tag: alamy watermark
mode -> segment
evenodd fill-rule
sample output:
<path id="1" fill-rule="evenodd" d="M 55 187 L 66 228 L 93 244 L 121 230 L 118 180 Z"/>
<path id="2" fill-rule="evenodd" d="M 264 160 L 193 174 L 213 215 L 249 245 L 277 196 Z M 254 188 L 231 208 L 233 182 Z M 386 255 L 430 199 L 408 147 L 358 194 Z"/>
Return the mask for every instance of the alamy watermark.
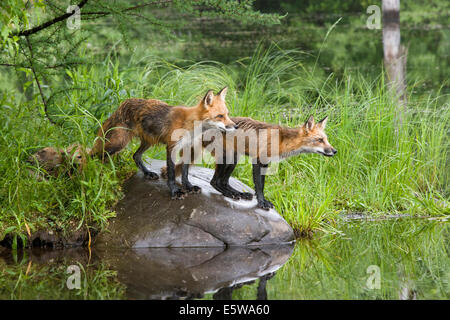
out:
<path id="1" fill-rule="evenodd" d="M 366 13 L 371 15 L 367 18 L 366 24 L 367 28 L 371 30 L 377 29 L 377 30 L 381 29 L 381 10 L 379 6 L 377 5 L 369 5 L 371 6 L 367 7 Z"/>
<path id="2" fill-rule="evenodd" d="M 327 117 L 315 125 L 312 115 L 302 128 L 280 128 L 280 126 L 243 124 L 240 128 L 220 126 L 219 122 L 215 124 L 210 121 L 195 121 L 193 128 L 189 130 L 182 128 L 173 131 L 170 137 L 170 158 L 175 162 L 187 164 L 198 164 L 205 160 L 204 155 L 210 153 L 215 159 L 216 164 L 237 164 L 241 156 L 246 155 L 252 164 L 259 164 L 264 169 L 263 176 L 276 173 L 277 165 L 273 166 L 270 170 L 266 169 L 270 163 L 277 163 L 283 159 L 303 153 L 315 153 L 331 157 L 337 152 L 329 143 L 324 131 Z"/>
<path id="3" fill-rule="evenodd" d="M 215 159 L 216 164 L 236 164 L 242 155 L 248 155 L 253 163 L 259 162 L 263 164 L 267 164 L 279 161 L 283 156 L 280 152 L 280 146 L 279 131 L 277 128 L 269 129 L 229 130 L 223 131 L 212 128 L 205 127 L 202 121 L 195 121 L 193 130 L 188 130 L 181 128 L 174 131 L 171 136 L 171 141 L 176 141 L 174 148 L 171 151 L 171 158 L 186 164 L 199 164 L 204 160 L 204 151 L 211 154 Z M 274 170 L 267 170 L 266 175 L 270 174 Z"/>
<path id="4" fill-rule="evenodd" d="M 379 266 L 375 265 L 370 265 L 369 267 L 368 265 L 366 272 L 369 276 L 366 281 L 366 287 L 371 290 L 378 289 L 382 288 L 381 287 L 381 271 Z"/>
<path id="5" fill-rule="evenodd" d="M 69 5 L 67 8 L 66 12 L 69 13 L 74 13 L 69 17 L 68 18 L 66 24 L 67 28 L 71 30 L 77 30 L 81 28 L 81 15 L 80 8 L 76 5 Z"/>
<path id="6" fill-rule="evenodd" d="M 77 265 L 70 265 L 69 267 L 68 265 L 66 272 L 67 274 L 71 274 L 68 278 L 66 282 L 66 285 L 69 290 L 78 289 L 82 288 L 81 287 L 81 274 L 80 267 Z"/>

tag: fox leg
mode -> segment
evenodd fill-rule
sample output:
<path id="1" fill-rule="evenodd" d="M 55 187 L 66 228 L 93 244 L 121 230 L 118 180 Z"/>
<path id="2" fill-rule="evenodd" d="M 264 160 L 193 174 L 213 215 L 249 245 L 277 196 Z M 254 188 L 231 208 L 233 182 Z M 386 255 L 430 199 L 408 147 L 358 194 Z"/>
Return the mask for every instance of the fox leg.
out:
<path id="1" fill-rule="evenodd" d="M 158 174 L 149 170 L 144 164 L 142 160 L 142 154 L 150 147 L 147 143 L 142 140 L 141 139 L 141 144 L 137 151 L 134 153 L 133 158 L 135 162 L 139 169 L 143 171 L 145 178 L 152 180 L 156 180 L 159 178 Z"/>
<path id="2" fill-rule="evenodd" d="M 175 164 L 172 159 L 171 155 L 172 151 L 171 147 L 167 146 L 166 150 L 167 156 L 166 155 L 167 167 L 167 181 L 171 196 L 172 199 L 181 199 L 185 198 L 186 192 L 176 185 L 175 177 Z"/>
<path id="3" fill-rule="evenodd" d="M 268 210 L 274 207 L 274 205 L 269 201 L 265 199 L 264 194 L 265 175 L 261 175 L 261 170 L 262 168 L 266 168 L 269 166 L 266 164 L 262 164 L 258 161 L 256 161 L 258 162 L 253 164 L 253 179 L 255 187 L 258 204 L 258 207 Z"/>
<path id="4" fill-rule="evenodd" d="M 265 182 L 266 174 L 264 173 L 265 174 L 261 174 L 262 191 L 263 192 L 264 192 Z M 261 164 L 261 167 L 265 169 L 265 173 L 266 172 L 269 165 L 270 164 Z M 266 199 L 265 200 L 265 201 L 267 204 L 273 208 L 274 206 L 271 202 Z"/>
<path id="5" fill-rule="evenodd" d="M 199 193 L 201 192 L 201 188 L 197 186 L 192 185 L 189 181 L 188 177 L 189 169 L 190 164 L 187 164 L 183 163 L 182 168 L 182 177 L 181 175 L 182 181 L 182 185 L 184 189 L 190 193 Z"/>
<path id="6" fill-rule="evenodd" d="M 237 161 L 233 161 L 229 164 L 226 163 L 226 152 L 222 156 L 222 163 L 219 163 L 218 155 L 216 155 L 216 168 L 213 177 L 210 182 L 211 186 L 213 186 L 216 190 L 220 192 L 226 197 L 234 199 L 239 200 L 240 198 L 237 191 L 234 192 L 227 187 L 228 183 L 229 175 L 227 178 L 227 171 L 231 176 L 231 173 L 234 169 L 236 165 Z M 235 156 L 233 160 L 236 160 L 236 154 Z"/>
<path id="7" fill-rule="evenodd" d="M 237 160 L 235 164 L 231 165 L 227 165 L 225 169 L 224 176 L 222 181 L 224 182 L 226 188 L 232 192 L 237 193 L 238 193 L 239 197 L 246 200 L 252 200 L 253 198 L 253 194 L 249 192 L 241 192 L 237 190 L 230 186 L 229 181 L 229 179 L 237 164 Z"/>
<path id="8" fill-rule="evenodd" d="M 235 168 L 236 164 L 216 164 L 216 169 L 213 177 L 210 182 L 210 183 L 216 190 L 220 192 L 226 197 L 232 198 L 237 200 L 240 199 L 239 192 L 235 190 L 230 187 L 228 189 L 228 180 L 226 177 L 226 172 L 231 170 L 228 168 L 231 167 L 232 169 L 231 171 Z"/>
<path id="9" fill-rule="evenodd" d="M 232 163 L 226 164 L 226 154 L 223 155 L 223 164 L 216 164 L 216 169 L 213 177 L 210 182 L 211 185 L 225 196 L 235 199 L 245 199 L 250 200 L 254 197 L 251 193 L 245 192 L 240 192 L 229 185 L 229 179 L 236 166 L 238 162 L 238 157 L 236 153 L 233 155 L 233 159 Z"/>
<path id="10" fill-rule="evenodd" d="M 240 192 L 229 185 L 229 179 L 233 171 L 237 164 L 216 164 L 216 170 L 212 179 L 210 183 L 214 188 L 220 192 L 226 197 L 232 198 L 237 200 L 242 199 L 250 200 L 254 197 L 251 193 L 245 192 Z"/>
<path id="11" fill-rule="evenodd" d="M 190 155 L 191 157 L 191 163 L 186 163 L 182 162 L 176 165 L 175 168 L 175 176 L 177 173 L 177 167 L 181 165 L 181 175 L 182 185 L 183 189 L 190 193 L 199 193 L 201 192 L 201 188 L 197 186 L 192 185 L 190 182 L 188 177 L 190 164 L 195 162 L 195 158 L 194 147 L 191 147 Z M 185 160 L 183 150 L 180 150 L 180 155 L 183 160 Z"/>

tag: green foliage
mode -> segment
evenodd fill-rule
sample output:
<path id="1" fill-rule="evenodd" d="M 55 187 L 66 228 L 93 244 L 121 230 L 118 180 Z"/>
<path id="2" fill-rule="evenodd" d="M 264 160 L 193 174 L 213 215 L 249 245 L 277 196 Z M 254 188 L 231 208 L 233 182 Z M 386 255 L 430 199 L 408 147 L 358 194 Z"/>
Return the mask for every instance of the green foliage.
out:
<path id="1" fill-rule="evenodd" d="M 0 3 L 0 48 L 12 46 L 20 39 L 16 34 L 19 30 L 29 28 L 33 21 L 33 17 L 36 18 L 40 17 L 45 10 L 46 5 L 44 0 L 39 0 L 31 2 L 20 0 L 5 0 Z M 30 10 L 32 5 L 34 10 Z"/>
<path id="2" fill-rule="evenodd" d="M 255 11 L 253 5 L 254 0 L 233 1 L 211 0 L 202 0 L 200 1 L 175 1 L 174 4 L 175 8 L 182 12 L 185 12 L 198 15 L 203 15 L 214 18 L 221 17 L 230 17 L 239 21 L 244 24 L 252 23 L 265 24 L 275 24 L 280 23 L 280 17 L 277 13 L 268 14 Z"/>

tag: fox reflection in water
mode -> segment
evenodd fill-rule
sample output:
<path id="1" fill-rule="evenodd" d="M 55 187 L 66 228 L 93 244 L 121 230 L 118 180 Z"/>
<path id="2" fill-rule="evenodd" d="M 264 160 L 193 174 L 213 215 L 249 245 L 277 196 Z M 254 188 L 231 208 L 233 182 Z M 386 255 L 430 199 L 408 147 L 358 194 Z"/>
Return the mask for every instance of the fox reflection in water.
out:
<path id="1" fill-rule="evenodd" d="M 172 249 L 158 248 L 139 250 L 127 250 L 117 254 L 111 252 L 105 253 L 102 260 L 108 262 L 112 269 L 117 270 L 119 282 L 126 286 L 126 294 L 128 298 L 137 299 L 198 299 L 209 293 L 213 293 L 213 299 L 230 299 L 234 290 L 248 284 L 258 281 L 257 299 L 267 299 L 266 283 L 274 274 L 290 257 L 293 249 L 292 244 L 283 246 L 269 246 L 254 248 L 233 247 L 227 248 L 170 248 Z"/>
<path id="2" fill-rule="evenodd" d="M 25 266 L 29 275 L 34 272 L 45 273 L 53 281 L 62 285 L 51 285 L 51 291 L 59 287 L 61 292 L 53 292 L 54 296 L 65 296 L 71 298 L 72 291 L 67 289 L 66 282 L 71 274 L 66 273 L 70 267 L 78 266 L 84 271 L 79 273 L 81 286 L 86 285 L 96 287 L 94 283 L 88 283 L 93 279 L 97 279 L 99 275 L 109 275 L 108 282 L 113 286 L 118 286 L 123 293 L 122 299 L 197 299 L 202 298 L 206 295 L 215 299 L 231 299 L 234 290 L 253 283 L 258 282 L 256 295 L 257 299 L 267 299 L 266 284 L 268 279 L 272 278 L 274 274 L 291 256 L 293 249 L 293 245 L 282 246 L 211 248 L 155 248 L 118 250 L 120 249 L 102 250 L 94 247 L 90 253 L 82 248 L 59 250 L 24 250 L 14 256 L 13 252 L 8 250 L 1 253 L 0 266 L 3 260 L 6 268 Z M 41 285 L 32 282 L 36 277 L 30 277 L 26 284 L 30 289 Z"/>
<path id="3" fill-rule="evenodd" d="M 247 285 L 253 284 L 256 281 L 254 280 L 239 284 L 229 287 L 223 288 L 216 292 L 213 296 L 213 300 L 232 300 L 233 291 Z M 259 278 L 259 281 L 256 294 L 256 300 L 267 300 L 267 293 L 266 286 L 267 280 L 271 279 L 275 274 L 275 272 L 271 272 Z"/>

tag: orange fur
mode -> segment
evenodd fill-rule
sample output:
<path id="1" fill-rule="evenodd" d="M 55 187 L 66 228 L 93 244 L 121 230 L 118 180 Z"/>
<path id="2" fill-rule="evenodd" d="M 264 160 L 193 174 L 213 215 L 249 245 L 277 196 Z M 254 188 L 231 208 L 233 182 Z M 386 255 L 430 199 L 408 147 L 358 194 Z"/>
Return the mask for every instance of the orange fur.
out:
<path id="1" fill-rule="evenodd" d="M 172 141 L 172 133 L 178 129 L 193 130 L 195 121 L 210 121 L 223 123 L 224 127 L 234 125 L 228 115 L 228 110 L 221 95 L 214 96 L 210 90 L 200 103 L 193 107 L 177 106 L 170 106 L 163 101 L 152 99 L 147 100 L 143 99 L 126 99 L 119 107 L 105 122 L 99 130 L 97 139 L 92 150 L 92 155 L 96 155 L 103 158 L 107 154 L 111 155 L 121 151 L 131 140 L 133 137 L 137 137 L 148 147 L 160 143 L 166 144 L 171 149 L 178 141 Z"/>
<path id="2" fill-rule="evenodd" d="M 234 117 L 230 119 L 237 124 L 239 128 L 234 133 L 223 136 L 223 145 L 224 155 L 227 149 L 232 148 L 232 151 L 239 155 L 245 155 L 260 160 L 263 154 L 270 158 L 271 157 L 282 159 L 304 152 L 312 152 L 309 150 L 317 150 L 314 152 L 331 156 L 335 150 L 329 143 L 325 132 L 326 118 L 316 124 L 311 116 L 304 125 L 297 128 L 290 128 L 267 123 L 244 117 Z M 252 142 L 249 138 L 245 138 L 248 133 L 254 131 L 257 140 Z M 177 175 L 181 174 L 182 163 L 177 163 L 175 170 Z M 162 168 L 161 173 L 164 178 L 166 175 L 166 168 Z M 210 142 L 203 142 L 203 148 L 210 146 Z M 274 137 L 276 144 L 272 149 L 272 136 Z M 268 134 L 261 135 L 262 130 Z M 215 157 L 214 150 L 210 150 L 213 155 Z M 302 148 L 309 151 L 301 151 Z M 241 143 L 240 147 L 237 146 Z"/>
<path id="3" fill-rule="evenodd" d="M 64 172 L 68 173 L 75 168 L 82 172 L 86 164 L 87 158 L 91 150 L 82 146 L 79 144 L 73 144 L 64 149 L 60 149 L 53 147 L 46 147 L 36 152 L 28 158 L 28 162 L 41 168 L 49 175 L 53 176 L 57 176 Z M 36 170 L 30 170 L 30 174 L 40 180 L 44 179 Z"/>

